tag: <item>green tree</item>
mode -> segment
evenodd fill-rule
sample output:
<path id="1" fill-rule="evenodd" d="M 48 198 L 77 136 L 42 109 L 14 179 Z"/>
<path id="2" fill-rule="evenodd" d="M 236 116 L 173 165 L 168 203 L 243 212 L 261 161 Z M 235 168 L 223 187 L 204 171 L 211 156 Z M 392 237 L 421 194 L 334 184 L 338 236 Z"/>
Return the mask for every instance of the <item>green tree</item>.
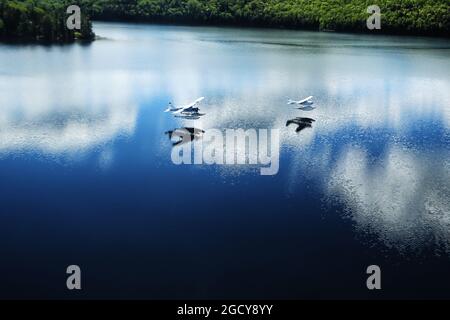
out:
<path id="1" fill-rule="evenodd" d="M 73 2 L 69 0 L 0 0 L 0 19 L 1 23 L 0 34 L 0 39 L 16 39 L 37 41 L 36 40 L 67 42 L 73 41 L 77 38 L 88 39 L 93 39 L 94 35 L 92 31 L 92 25 L 89 15 L 83 15 L 82 28 L 78 33 L 67 29 L 65 22 L 67 18 L 66 9 Z M 88 0 L 82 0 L 85 5 Z M 85 12 L 91 11 L 85 7 Z"/>

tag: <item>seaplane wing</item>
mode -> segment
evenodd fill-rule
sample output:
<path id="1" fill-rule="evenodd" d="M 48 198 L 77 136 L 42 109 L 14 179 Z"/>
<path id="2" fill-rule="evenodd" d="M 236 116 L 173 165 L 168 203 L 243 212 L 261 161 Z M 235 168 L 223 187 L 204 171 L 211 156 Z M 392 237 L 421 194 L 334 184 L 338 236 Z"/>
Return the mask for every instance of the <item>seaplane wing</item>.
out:
<path id="1" fill-rule="evenodd" d="M 201 97 L 199 98 L 193 102 L 187 105 L 180 107 L 172 113 L 176 114 L 181 113 L 189 109 L 194 107 L 202 101 L 204 100 L 204 97 Z"/>
<path id="2" fill-rule="evenodd" d="M 203 97 L 198 98 L 195 102 L 195 104 L 197 104 L 204 100 L 206 98 Z"/>
<path id="3" fill-rule="evenodd" d="M 305 104 L 311 104 L 313 103 L 311 99 L 314 97 L 312 96 L 310 96 L 302 100 L 297 101 L 289 99 L 288 102 L 288 104 L 298 104 L 296 105 Z"/>
<path id="4" fill-rule="evenodd" d="M 314 96 L 310 96 L 304 99 L 299 101 L 298 104 L 301 104 L 306 102 L 310 102 L 313 97 Z"/>

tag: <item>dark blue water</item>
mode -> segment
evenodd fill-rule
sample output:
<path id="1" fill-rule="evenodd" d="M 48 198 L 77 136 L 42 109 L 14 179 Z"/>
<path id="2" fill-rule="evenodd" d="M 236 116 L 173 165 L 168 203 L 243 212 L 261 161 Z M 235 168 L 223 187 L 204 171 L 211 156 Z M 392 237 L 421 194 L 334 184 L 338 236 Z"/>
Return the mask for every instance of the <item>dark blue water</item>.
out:
<path id="1" fill-rule="evenodd" d="M 415 298 L 450 297 L 450 67 L 450 44 L 448 40 L 224 28 L 201 28 L 95 23 L 95 32 L 104 38 L 89 45 L 52 46 L 0 45 L 0 298 Z M 164 132 L 181 127 L 194 127 L 209 131 L 213 129 L 278 129 L 280 134 L 279 172 L 271 176 L 260 176 L 260 165 L 175 165 L 171 159 L 172 143 Z M 180 119 L 163 112 L 169 101 L 184 105 L 204 95 L 201 111 L 207 114 L 197 121 Z M 73 264 L 82 267 L 82 292 L 66 290 L 66 266 Z M 366 290 L 366 268 L 374 263 L 382 269 L 382 291 Z M 315 110 L 304 112 L 286 104 L 288 99 L 299 99 L 313 94 Z M 294 125 L 286 126 L 286 121 L 299 116 L 316 119 L 311 127 L 296 133 Z"/>

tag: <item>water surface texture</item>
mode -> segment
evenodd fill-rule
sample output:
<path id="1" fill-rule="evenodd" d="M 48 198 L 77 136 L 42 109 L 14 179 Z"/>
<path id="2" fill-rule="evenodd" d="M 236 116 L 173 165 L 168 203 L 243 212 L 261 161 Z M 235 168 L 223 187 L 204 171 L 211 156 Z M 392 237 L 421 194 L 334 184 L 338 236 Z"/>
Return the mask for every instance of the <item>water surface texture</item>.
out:
<path id="1" fill-rule="evenodd" d="M 450 297 L 450 41 L 441 39 L 360 35 L 290 31 L 95 23 L 95 33 L 103 38 L 89 45 L 44 46 L 0 44 L 0 298 L 429 298 Z M 184 126 L 207 130 L 232 128 L 280 129 L 280 163 L 277 175 L 262 176 L 257 165 L 174 165 L 171 159 L 172 143 L 164 132 Z M 204 95 L 201 111 L 207 114 L 196 121 L 177 118 L 163 112 L 169 101 L 184 105 Z M 82 268 L 82 291 L 76 292 L 66 290 L 66 266 L 75 264 Z M 382 271 L 382 291 L 366 290 L 366 266 L 378 264 Z M 288 99 L 300 99 L 313 94 L 315 110 L 303 111 L 286 104 Z M 304 116 L 315 120 L 312 127 L 296 132 L 296 125 L 286 125 L 287 120 Z"/>

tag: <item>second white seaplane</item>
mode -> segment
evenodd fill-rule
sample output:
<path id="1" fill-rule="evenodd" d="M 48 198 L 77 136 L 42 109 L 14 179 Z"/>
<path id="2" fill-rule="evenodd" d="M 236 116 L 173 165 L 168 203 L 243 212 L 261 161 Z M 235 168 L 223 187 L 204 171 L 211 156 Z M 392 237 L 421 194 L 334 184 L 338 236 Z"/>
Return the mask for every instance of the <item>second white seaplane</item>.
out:
<path id="1" fill-rule="evenodd" d="M 201 97 L 196 100 L 188 105 L 176 107 L 171 104 L 173 103 L 169 103 L 169 105 L 165 112 L 170 112 L 173 114 L 182 114 L 187 115 L 194 114 L 198 114 L 199 111 L 198 104 L 206 98 L 202 97 Z"/>
<path id="2" fill-rule="evenodd" d="M 295 104 L 297 105 L 308 106 L 313 104 L 312 98 L 313 100 L 313 96 L 310 96 L 306 98 L 298 101 L 293 100 L 289 99 L 288 102 L 288 104 L 292 105 Z"/>

